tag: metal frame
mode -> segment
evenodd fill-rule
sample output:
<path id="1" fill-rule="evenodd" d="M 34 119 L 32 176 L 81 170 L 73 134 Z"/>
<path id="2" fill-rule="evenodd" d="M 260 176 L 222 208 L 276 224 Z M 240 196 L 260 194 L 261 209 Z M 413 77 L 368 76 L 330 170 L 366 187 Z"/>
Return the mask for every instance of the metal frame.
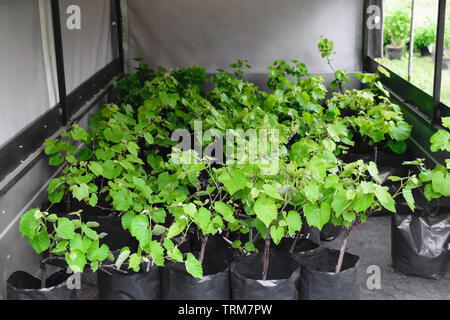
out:
<path id="1" fill-rule="evenodd" d="M 381 80 L 393 93 L 402 98 L 403 102 L 418 107 L 411 109 L 417 116 L 427 121 L 430 125 L 434 125 L 435 129 L 440 127 L 442 116 L 450 116 L 450 108 L 443 103 L 440 99 L 442 76 L 442 66 L 444 46 L 445 16 L 446 0 L 439 0 L 439 7 L 436 46 L 436 55 L 434 79 L 433 97 L 390 70 L 389 71 L 391 75 L 389 78 L 381 74 Z M 369 51 L 365 48 L 364 53 L 364 60 L 363 70 L 370 72 L 376 72 L 379 64 L 369 55 Z M 368 31 L 365 27 L 364 43 L 366 48 L 367 44 Z M 366 23 L 367 15 L 364 21 Z"/>
<path id="2" fill-rule="evenodd" d="M 444 42 L 446 7 L 446 0 L 440 0 L 439 2 L 438 21 L 437 26 L 436 49 L 435 69 L 434 76 L 433 103 L 433 124 L 440 124 L 442 114 L 440 97 L 441 95 L 441 89 L 443 58 L 444 46 Z"/>
<path id="3" fill-rule="evenodd" d="M 118 42 L 117 48 L 119 52 L 114 56 L 118 57 L 83 83 L 76 89 L 68 95 L 66 91 L 61 26 L 58 0 L 51 0 L 55 47 L 59 96 L 60 102 L 49 111 L 41 116 L 22 130 L 19 134 L 14 137 L 0 149 L 0 180 L 2 187 L 0 190 L 0 194 L 4 193 L 10 188 L 31 169 L 39 158 L 39 156 L 24 165 L 24 162 L 41 147 L 44 141 L 53 135 L 63 127 L 79 119 L 84 114 L 90 110 L 96 104 L 91 104 L 85 109 L 83 114 L 79 114 L 80 109 L 88 103 L 110 83 L 115 78 L 119 77 L 123 72 L 123 48 L 121 44 L 121 25 L 120 6 L 115 8 L 111 7 L 112 10 L 116 9 L 116 14 L 111 17 L 111 23 L 116 23 L 118 34 L 116 38 Z M 116 7 L 117 1 L 113 0 L 112 2 Z M 14 177 L 10 177 L 13 173 Z"/>
<path id="4" fill-rule="evenodd" d="M 59 101 L 59 105 L 61 109 L 61 119 L 62 125 L 66 125 L 69 119 L 67 104 L 67 98 L 65 78 L 64 62 L 63 45 L 62 41 L 61 24 L 60 17 L 59 0 L 51 0 L 52 18 L 55 49 L 56 62 L 56 66 L 58 82 Z"/>

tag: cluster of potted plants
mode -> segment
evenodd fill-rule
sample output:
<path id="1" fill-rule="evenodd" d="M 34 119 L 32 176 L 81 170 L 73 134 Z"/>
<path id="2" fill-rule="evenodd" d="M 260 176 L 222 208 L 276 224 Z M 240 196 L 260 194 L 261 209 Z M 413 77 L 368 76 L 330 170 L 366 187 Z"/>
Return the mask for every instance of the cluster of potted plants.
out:
<path id="1" fill-rule="evenodd" d="M 396 212 L 396 199 L 403 197 L 410 208 L 414 210 L 412 191 L 423 186 L 430 197 L 448 196 L 440 183 L 450 175 L 442 165 L 431 171 L 418 159 L 419 173 L 402 175 L 389 166 L 395 158 L 400 163 L 412 128 L 404 121 L 400 108 L 391 103 L 376 74 L 356 74 L 365 88 L 358 90 L 343 90 L 348 77 L 344 71 L 335 71 L 333 98 L 325 100 L 326 89 L 322 77 L 310 76 L 305 65 L 296 61 L 276 61 L 269 67 L 268 92 L 260 91 L 254 84 L 242 80 L 248 62 L 239 60 L 231 66 L 232 72 L 219 69 L 217 74 L 209 78 L 202 67 L 153 71 L 142 63 L 136 72 L 116 82 L 117 104 L 107 105 L 91 118 L 88 130 L 72 124 L 58 139 L 45 141 L 45 151 L 54 166 L 65 165 L 62 174 L 48 185 L 48 206 L 28 211 L 21 219 L 20 231 L 41 256 L 42 277 L 28 286 L 22 278 L 31 276 L 23 273 L 14 273 L 8 281 L 8 298 L 55 298 L 56 289 L 63 292 L 58 298 L 74 299 L 74 294 L 63 286 L 68 276 L 47 280 L 45 264 L 52 263 L 78 274 L 89 268 L 98 274 L 100 299 L 359 299 L 358 257 L 345 251 L 350 233 L 369 216 L 381 210 Z M 344 239 L 340 250 L 323 250 L 303 236 L 312 228 L 323 229 L 327 224 L 342 228 Z M 332 67 L 333 42 L 321 37 L 319 51 Z M 238 141 L 219 148 L 220 136 L 225 131 Z M 450 148 L 440 132 L 433 146 Z M 203 131 L 198 134 L 199 123 Z"/>
<path id="2" fill-rule="evenodd" d="M 404 49 L 404 47 L 408 41 L 410 36 L 411 19 L 410 14 L 411 9 L 406 6 L 402 6 L 390 12 L 384 17 L 384 44 L 387 57 L 391 60 L 397 60 L 401 59 Z"/>

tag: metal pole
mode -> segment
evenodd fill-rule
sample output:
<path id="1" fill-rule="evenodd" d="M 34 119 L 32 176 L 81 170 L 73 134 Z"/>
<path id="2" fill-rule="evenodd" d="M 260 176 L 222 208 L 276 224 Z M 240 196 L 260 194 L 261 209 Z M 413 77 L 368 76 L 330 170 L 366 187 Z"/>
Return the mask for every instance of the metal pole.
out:
<path id="1" fill-rule="evenodd" d="M 444 40 L 445 25 L 446 5 L 446 0 L 439 0 L 439 6 L 437 28 L 436 50 L 435 55 L 435 71 L 434 78 L 433 101 L 433 115 L 432 120 L 433 124 L 440 124 L 441 119 L 440 100 L 441 89 L 442 71 L 443 62 Z"/>
<path id="2" fill-rule="evenodd" d="M 62 125 L 64 126 L 67 125 L 69 118 L 67 103 L 67 98 L 65 78 L 64 62 L 63 47 L 61 31 L 60 14 L 59 4 L 58 0 L 51 0 L 53 30 L 54 36 L 55 49 L 56 63 L 58 83 L 59 101 L 62 113 L 61 116 Z"/>
<path id="3" fill-rule="evenodd" d="M 409 54 L 408 74 L 408 81 L 410 81 L 411 83 L 412 67 L 413 63 L 414 45 L 414 16 L 415 0 L 412 0 L 411 17 L 410 37 Z"/>

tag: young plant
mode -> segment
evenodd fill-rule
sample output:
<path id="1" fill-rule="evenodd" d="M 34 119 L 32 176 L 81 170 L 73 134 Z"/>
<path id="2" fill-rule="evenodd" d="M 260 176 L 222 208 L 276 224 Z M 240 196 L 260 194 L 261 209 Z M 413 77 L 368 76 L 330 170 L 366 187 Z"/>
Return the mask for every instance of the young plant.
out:
<path id="1" fill-rule="evenodd" d="M 418 188 L 429 202 L 435 199 L 438 199 L 437 208 L 439 210 L 440 200 L 444 197 L 450 197 L 450 159 L 445 159 L 445 166 L 441 164 L 437 164 L 433 169 L 426 168 L 425 159 L 417 159 L 414 161 L 406 162 L 403 164 L 416 166 L 419 170 L 418 178 L 414 184 L 410 184 L 403 192 L 404 197 L 413 212 L 414 210 L 414 200 L 412 190 Z M 436 152 L 440 151 L 445 152 L 450 152 L 450 134 L 448 130 L 443 129 L 437 131 L 430 139 L 431 146 L 430 149 L 432 152 Z M 442 120 L 442 124 L 446 129 L 450 129 L 450 117 L 444 117 Z M 431 207 L 427 208 L 429 215 L 435 215 L 437 212 L 433 212 Z M 391 180 L 404 180 L 404 178 L 394 177 L 390 177 Z"/>
<path id="2" fill-rule="evenodd" d="M 332 63 L 332 54 L 336 54 L 333 52 L 334 44 L 333 42 L 329 40 L 322 36 L 319 39 L 318 47 L 322 57 L 327 59 L 328 64 L 332 70 L 335 74 L 335 80 L 332 81 L 330 85 L 333 90 L 339 88 L 341 93 L 344 93 L 343 85 L 349 82 L 349 80 L 347 72 L 339 70 L 336 71 Z"/>
<path id="3" fill-rule="evenodd" d="M 411 23 L 410 10 L 407 5 L 400 8 L 387 14 L 384 18 L 384 40 L 385 44 L 389 47 L 396 48 L 400 48 L 404 46 L 409 39 L 410 35 L 410 27 Z"/>
<path id="4" fill-rule="evenodd" d="M 86 265 L 90 265 L 91 269 L 95 272 L 107 258 L 111 258 L 111 254 L 107 245 L 103 244 L 100 247 L 99 240 L 107 234 L 99 234 L 94 230 L 99 224 L 95 222 L 82 222 L 80 211 L 69 214 L 68 217 L 59 217 L 55 214 L 35 208 L 28 211 L 21 217 L 19 229 L 23 236 L 27 238 L 30 244 L 38 254 L 46 254 L 45 258 L 41 259 L 42 283 L 42 288 L 46 287 L 45 278 L 46 280 L 46 263 L 56 259 L 63 260 L 74 273 L 83 272 Z M 71 215 L 75 219 L 68 219 Z"/>

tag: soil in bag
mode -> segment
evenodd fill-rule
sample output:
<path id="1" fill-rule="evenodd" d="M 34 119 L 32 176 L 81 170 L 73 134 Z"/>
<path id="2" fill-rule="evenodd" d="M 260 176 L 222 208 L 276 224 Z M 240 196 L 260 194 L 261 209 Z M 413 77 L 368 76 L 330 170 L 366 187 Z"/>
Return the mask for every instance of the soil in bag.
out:
<path id="1" fill-rule="evenodd" d="M 418 208 L 413 214 L 406 204 L 405 204 L 398 209 L 397 214 L 392 215 L 392 260 L 394 269 L 404 274 L 439 280 L 445 275 L 449 267 L 450 259 L 450 207 L 440 207 L 435 216 L 431 216 Z"/>
<path id="2" fill-rule="evenodd" d="M 68 287 L 67 284 L 68 278 L 73 274 L 65 272 L 67 270 L 62 270 L 55 273 L 46 279 L 46 288 L 41 288 L 41 280 L 23 271 L 14 272 L 7 280 L 7 300 L 77 300 L 77 291 Z"/>
<path id="3" fill-rule="evenodd" d="M 99 300 L 161 300 L 161 289 L 160 268 L 154 264 L 148 268 L 148 263 L 142 263 L 139 272 L 135 272 L 128 268 L 124 263 L 119 270 L 108 268 L 98 270 L 98 282 Z M 117 258 L 120 253 L 120 250 L 117 250 L 112 253 Z"/>
<path id="4" fill-rule="evenodd" d="M 300 276 L 300 271 L 299 264 L 289 255 L 270 251 L 267 280 L 262 280 L 263 264 L 264 253 L 252 254 L 232 263 L 230 268 L 231 286 L 231 295 L 233 300 L 298 300 L 298 291 L 297 287 Z"/>
<path id="5" fill-rule="evenodd" d="M 195 278 L 187 272 L 184 264 L 172 262 L 167 264 L 161 268 L 162 289 L 164 300 L 230 300 L 229 264 L 224 260 L 215 256 L 211 256 L 205 255 L 203 262 L 203 279 Z"/>
<path id="6" fill-rule="evenodd" d="M 342 267 L 340 273 L 335 273 L 335 269 L 338 261 L 339 254 L 339 250 L 334 250 L 326 248 L 315 254 L 309 257 L 305 257 L 301 262 L 300 297 L 301 300 L 359 300 L 360 296 L 360 288 L 358 272 L 359 266 L 359 257 L 346 252 L 344 256 Z"/>

